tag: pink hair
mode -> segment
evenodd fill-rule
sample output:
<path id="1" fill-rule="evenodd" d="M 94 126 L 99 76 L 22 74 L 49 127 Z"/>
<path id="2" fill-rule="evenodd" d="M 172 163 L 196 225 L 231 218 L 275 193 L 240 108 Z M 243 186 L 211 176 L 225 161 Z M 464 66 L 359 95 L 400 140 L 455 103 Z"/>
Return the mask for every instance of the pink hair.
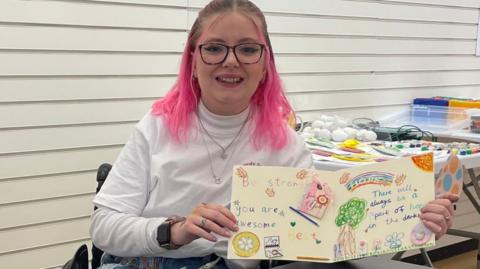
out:
<path id="1" fill-rule="evenodd" d="M 196 44 L 200 37 L 200 27 L 202 20 L 215 13 L 225 12 L 226 10 L 237 11 L 242 8 L 250 13 L 254 13 L 260 20 L 263 27 L 257 25 L 262 41 L 266 43 L 265 52 L 266 72 L 264 80 L 260 83 L 250 101 L 251 117 L 254 123 L 253 136 L 251 140 L 255 148 L 259 149 L 265 146 L 277 150 L 282 149 L 288 141 L 286 120 L 292 109 L 285 95 L 279 75 L 277 71 L 263 13 L 250 1 L 242 0 L 214 0 L 199 13 L 199 17 L 192 27 L 182 57 L 179 75 L 175 84 L 165 97 L 156 101 L 152 107 L 152 114 L 157 115 L 163 115 L 170 134 L 176 142 L 180 143 L 186 140 L 192 125 L 192 120 L 197 110 L 200 96 L 200 88 L 197 81 L 193 77 L 193 70 L 194 60 L 198 53 Z M 252 17 L 244 11 L 245 15 Z"/>

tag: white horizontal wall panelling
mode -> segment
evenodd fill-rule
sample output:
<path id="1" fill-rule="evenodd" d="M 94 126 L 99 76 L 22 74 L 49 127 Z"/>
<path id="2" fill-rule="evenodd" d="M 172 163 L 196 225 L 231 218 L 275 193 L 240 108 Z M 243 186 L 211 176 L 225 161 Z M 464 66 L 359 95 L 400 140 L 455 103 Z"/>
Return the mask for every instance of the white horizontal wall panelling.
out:
<path id="1" fill-rule="evenodd" d="M 371 18 L 389 20 L 407 20 L 437 22 L 462 23 L 475 23 L 478 15 L 478 10 L 473 8 L 467 9 L 462 9 L 445 7 L 417 6 L 407 5 L 385 4 L 383 2 L 371 1 L 357 1 L 333 0 L 326 2 L 314 2 L 313 5 L 311 0 L 297 0 L 293 6 L 290 0 L 278 0 L 274 1 L 268 0 L 253 0 L 264 12 L 271 13 L 280 13 L 304 15 L 314 15 L 353 18 Z M 209 1 L 205 0 L 189 0 L 190 6 L 197 8 L 202 7 Z"/>
<path id="2" fill-rule="evenodd" d="M 185 23 L 187 19 L 185 9 L 180 7 L 171 8 L 159 6 L 129 5 L 120 5 L 104 1 L 31 1 L 3 0 L 0 15 L 1 21 L 11 23 L 60 25 L 83 26 L 101 28 L 149 28 L 185 30 Z"/>
<path id="3" fill-rule="evenodd" d="M 15 77 L 8 77 L 0 78 L 0 103 L 17 102 L 59 101 L 66 100 L 91 100 L 141 98 L 157 98 L 164 95 L 171 87 L 175 83 L 176 75 L 115 75 L 111 76 L 85 75 L 35 75 L 28 77 L 30 75 L 19 75 Z M 169 72 L 174 72 L 174 70 L 169 70 Z"/>
<path id="4" fill-rule="evenodd" d="M 420 90 L 413 88 L 382 90 L 367 90 L 345 91 L 333 91 L 317 92 L 298 94 L 289 94 L 288 96 L 295 108 L 310 110 L 318 108 L 326 109 L 330 109 L 367 106 L 379 106 L 394 105 L 409 104 L 416 97 L 447 96 L 454 96 L 461 92 L 474 94 L 480 90 L 480 86 L 473 87 L 469 86 L 460 89 L 451 87 L 439 88 L 423 88 Z"/>
<path id="5" fill-rule="evenodd" d="M 66 257 L 71 257 L 80 245 L 87 244 L 89 249 L 91 249 L 91 242 L 88 240 L 79 240 L 81 241 L 70 242 L 48 246 L 17 252 L 7 255 L 0 255 L 0 263 L 11 268 L 54 268 L 61 264 L 64 264 Z"/>
<path id="6" fill-rule="evenodd" d="M 20 203 L 2 206 L 0 208 L 0 213 L 4 214 L 8 214 L 9 218 L 2 218 L 0 221 L 0 231 L 12 229 L 16 229 L 22 227 L 39 225 L 47 223 L 61 222 L 65 220 L 75 219 L 89 217 L 93 209 L 91 202 L 93 198 L 92 193 L 87 195 L 81 195 L 62 198 L 49 199 L 31 202 Z"/>
<path id="7" fill-rule="evenodd" d="M 289 92 L 304 92 L 354 90 L 382 89 L 403 88 L 441 87 L 472 86 L 480 86 L 480 70 L 476 71 L 441 71 L 419 72 L 380 72 L 372 73 L 368 72 L 348 73 L 332 73 L 322 74 L 318 73 L 306 74 L 301 73 L 293 74 L 290 73 L 282 75 L 283 81 Z"/>
<path id="8" fill-rule="evenodd" d="M 302 37 L 280 36 L 272 36 L 271 40 L 277 53 L 287 54 L 362 54 L 411 55 L 422 54 L 451 55 L 471 55 L 474 53 L 476 44 L 475 40 L 439 40 L 435 41 L 427 40 L 376 39 L 368 38 L 321 37 Z"/>
<path id="9" fill-rule="evenodd" d="M 297 115 L 300 116 L 303 121 L 310 121 L 318 119 L 319 115 L 327 114 L 334 115 L 350 119 L 358 118 L 359 116 L 364 117 L 375 119 L 380 115 L 388 115 L 392 113 L 396 113 L 400 110 L 408 108 L 407 104 L 395 105 L 389 104 L 384 106 L 383 105 L 379 106 L 366 106 L 348 107 L 344 108 L 342 107 L 338 107 L 334 109 L 318 107 L 310 110 L 306 109 L 301 111 L 297 110 Z M 336 102 L 340 102 L 337 99 Z"/>
<path id="10" fill-rule="evenodd" d="M 157 6 L 176 7 L 187 7 L 187 4 L 188 0 L 160 0 L 162 1 L 156 0 L 89 0 L 87 1 L 98 2 L 105 2 L 115 4 L 139 5 L 150 5 Z M 77 1 L 86 1 L 84 0 L 74 0 Z"/>
<path id="11" fill-rule="evenodd" d="M 188 21 L 187 0 L 76 0 L 62 1 L 56 0 L 34 1 L 0 0 L 0 110 L 0 192 L 5 193 L 0 199 L 0 215 L 9 217 L 0 219 L 0 242 L 13 242 L 9 244 L 0 244 L 0 265 L 10 268 L 52 268 L 60 266 L 70 258 L 81 243 L 89 241 L 88 228 L 96 182 L 95 177 L 98 166 L 104 162 L 113 163 L 138 120 L 148 111 L 155 100 L 163 96 L 174 84 L 187 34 Z"/>
<path id="12" fill-rule="evenodd" d="M 0 238 L 1 242 L 9 242 L 9 244 L 4 244 L 0 245 L 0 255 L 11 252 L 15 252 L 21 250 L 36 248 L 72 241 L 87 240 L 90 238 L 88 229 L 90 220 L 88 216 L 84 218 L 76 219 L 53 223 L 42 224 L 40 225 L 23 227 L 19 229 L 12 229 L 0 231 Z"/>
<path id="13" fill-rule="evenodd" d="M 14 52 L 0 51 L 0 62 L 7 64 L 0 65 L 0 72 L 1 76 L 103 76 L 131 76 L 172 75 L 178 72 L 179 55 L 163 55 L 144 53 L 123 53 L 119 54 L 105 53 L 81 53 L 59 52 L 54 53 L 42 52 Z"/>
<path id="14" fill-rule="evenodd" d="M 0 204 L 8 204 L 33 201 L 46 199 L 92 194 L 95 192 L 96 184 L 96 171 L 90 170 L 92 171 L 68 173 L 53 175 L 29 177 L 25 178 L 0 181 L 0 190 L 2 194 L 0 198 Z"/>
<path id="15" fill-rule="evenodd" d="M 474 8 L 480 8 L 480 2 L 477 0 L 374 0 L 372 1 L 381 2 L 387 2 L 393 3 L 398 2 L 402 3 L 417 4 L 429 5 L 438 6 L 453 7 Z M 352 0 L 355 1 L 359 1 L 357 0 Z M 363 0 L 358 0 L 361 1 Z"/>
<path id="16" fill-rule="evenodd" d="M 132 119 L 131 121 L 110 123 L 97 124 L 58 126 L 52 127 L 20 128 L 6 129 L 0 130 L 0 155 L 29 152 L 61 150 L 70 149 L 78 149 L 86 147 L 104 147 L 109 146 L 122 145 L 133 131 L 137 119 Z"/>
<path id="17" fill-rule="evenodd" d="M 420 38 L 457 39 L 465 39 L 472 40 L 476 38 L 476 25 L 472 24 L 439 23 L 433 22 L 400 21 L 396 20 L 386 20 L 362 18 L 327 17 L 319 16 L 301 16 L 285 14 L 266 14 L 267 21 L 270 33 L 275 34 L 317 35 L 326 36 L 354 36 L 387 37 Z"/>
<path id="18" fill-rule="evenodd" d="M 342 55 L 311 55 L 307 56 L 289 55 L 280 55 L 277 60 L 279 71 L 283 73 L 315 73 L 319 72 L 324 73 L 349 72 L 404 72 L 427 71 L 463 71 L 480 70 L 480 59 L 472 56 L 444 56 L 430 55 L 426 56 L 410 55 L 403 55 L 389 56 L 385 55 L 357 56 L 346 57 Z"/>
<path id="19" fill-rule="evenodd" d="M 12 155 L 6 155 L 0 156 L 0 161 L 3 167 L 0 171 L 0 181 L 7 179 L 10 180 L 15 178 L 32 177 L 43 175 L 77 172 L 91 171 L 96 169 L 100 164 L 106 162 L 113 163 L 120 152 L 122 146 L 113 146 L 109 147 L 88 148 L 64 151 L 57 151 L 37 153 L 28 153 Z M 95 178 L 90 179 L 95 181 Z"/>
<path id="20" fill-rule="evenodd" d="M 105 29 L 89 28 L 67 27 L 36 25 L 0 25 L 0 29 L 4 38 L 0 39 L 0 49 L 29 50 L 66 51 L 124 52 L 133 52 L 138 53 L 142 52 L 173 53 L 177 53 L 181 52 L 186 36 L 185 31 L 173 31 L 142 29 Z"/>
<path id="21" fill-rule="evenodd" d="M 27 103 L 28 109 L 25 109 L 25 105 L 19 104 L 8 104 L 0 106 L 0 125 L 3 128 L 14 128 L 79 124 L 103 123 L 108 122 L 118 122 L 138 120 L 149 110 L 154 99 L 140 99 L 138 100 L 112 100 L 103 101 L 99 100 L 94 102 L 87 101 L 59 102 L 49 102 Z M 15 118 L 10 116 L 15 114 Z"/>

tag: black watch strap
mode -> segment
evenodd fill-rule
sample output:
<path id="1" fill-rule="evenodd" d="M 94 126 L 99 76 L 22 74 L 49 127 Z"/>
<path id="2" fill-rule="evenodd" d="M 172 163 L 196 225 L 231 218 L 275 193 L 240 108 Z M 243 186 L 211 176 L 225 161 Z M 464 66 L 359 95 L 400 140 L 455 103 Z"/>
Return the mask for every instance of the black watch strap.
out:
<path id="1" fill-rule="evenodd" d="M 173 244 L 171 241 L 171 228 L 174 224 L 185 220 L 185 218 L 183 217 L 176 216 L 172 216 L 168 218 L 162 223 L 161 223 L 157 229 L 157 240 L 160 246 L 161 247 L 169 250 L 174 249 L 181 247 L 181 246 Z"/>

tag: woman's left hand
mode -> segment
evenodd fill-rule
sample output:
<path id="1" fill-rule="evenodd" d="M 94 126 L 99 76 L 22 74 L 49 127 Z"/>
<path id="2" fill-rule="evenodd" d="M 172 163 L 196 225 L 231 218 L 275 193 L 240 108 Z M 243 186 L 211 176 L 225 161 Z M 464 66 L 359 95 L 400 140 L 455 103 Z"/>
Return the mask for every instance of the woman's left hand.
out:
<path id="1" fill-rule="evenodd" d="M 453 223 L 454 213 L 453 203 L 457 201 L 460 198 L 456 195 L 447 193 L 442 195 L 436 199 L 430 202 L 421 209 L 420 219 L 423 221 L 424 225 L 428 228 L 435 234 L 437 239 L 444 235 L 448 229 L 452 227 Z"/>

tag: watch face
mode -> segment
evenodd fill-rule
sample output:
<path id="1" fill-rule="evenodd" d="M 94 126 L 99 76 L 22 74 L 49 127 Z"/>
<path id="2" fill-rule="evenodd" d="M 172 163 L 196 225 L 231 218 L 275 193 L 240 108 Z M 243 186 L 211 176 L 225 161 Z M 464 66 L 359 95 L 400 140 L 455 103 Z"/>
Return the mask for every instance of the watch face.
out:
<path id="1" fill-rule="evenodd" d="M 169 245 L 170 243 L 170 222 L 164 222 L 158 227 L 157 232 L 157 240 L 159 244 L 161 247 L 165 247 Z"/>

